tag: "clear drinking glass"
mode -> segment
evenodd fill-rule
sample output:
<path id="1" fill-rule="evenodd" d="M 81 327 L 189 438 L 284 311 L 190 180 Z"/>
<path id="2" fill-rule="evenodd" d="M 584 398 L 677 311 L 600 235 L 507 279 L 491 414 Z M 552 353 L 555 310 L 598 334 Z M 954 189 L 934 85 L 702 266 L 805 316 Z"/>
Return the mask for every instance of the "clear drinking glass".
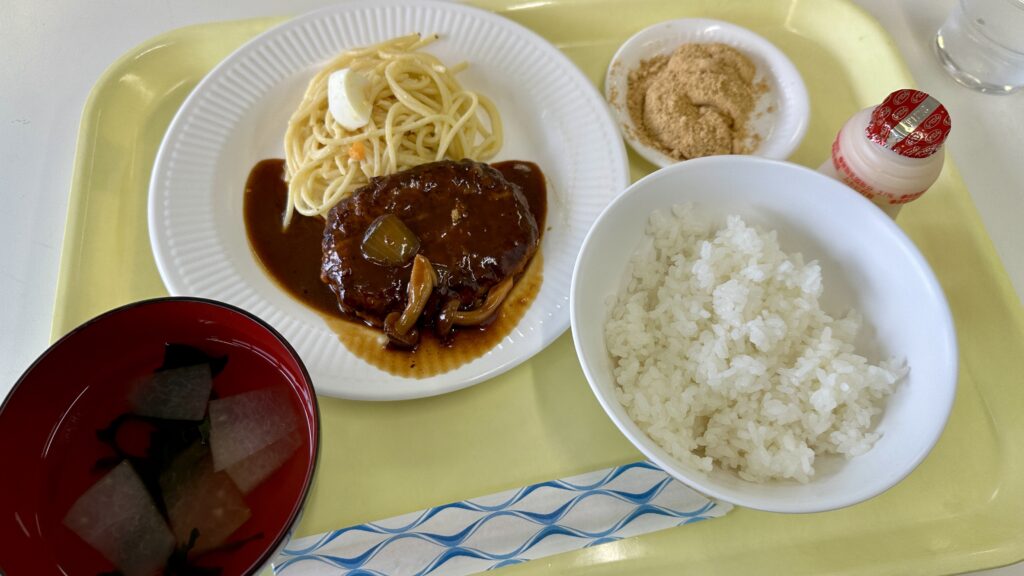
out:
<path id="1" fill-rule="evenodd" d="M 1024 88 L 1024 0 L 958 0 L 947 20 L 936 35 L 936 52 L 944 67 L 955 80 L 968 87 L 986 93 L 1009 94 Z"/>

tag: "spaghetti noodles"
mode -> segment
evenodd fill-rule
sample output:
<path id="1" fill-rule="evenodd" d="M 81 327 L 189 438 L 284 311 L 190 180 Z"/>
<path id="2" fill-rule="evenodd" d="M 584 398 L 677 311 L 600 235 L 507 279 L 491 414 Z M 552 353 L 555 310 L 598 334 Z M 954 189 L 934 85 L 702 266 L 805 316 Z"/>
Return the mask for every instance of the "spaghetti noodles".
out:
<path id="1" fill-rule="evenodd" d="M 466 65 L 447 67 L 436 56 L 417 51 L 438 38 L 435 34 L 425 37 L 414 34 L 343 53 L 330 62 L 312 79 L 298 108 L 290 119 L 285 136 L 286 167 L 289 195 L 284 221 L 286 227 L 295 212 L 308 216 L 325 216 L 334 205 L 374 177 L 393 173 L 421 164 L 447 158 L 483 161 L 492 158 L 501 147 L 503 138 L 501 119 L 493 103 L 483 95 L 463 89 L 453 76 Z M 328 78 L 334 71 L 349 68 L 367 78 L 369 99 L 372 109 L 368 125 L 354 131 L 346 130 L 330 115 L 328 101 Z"/>

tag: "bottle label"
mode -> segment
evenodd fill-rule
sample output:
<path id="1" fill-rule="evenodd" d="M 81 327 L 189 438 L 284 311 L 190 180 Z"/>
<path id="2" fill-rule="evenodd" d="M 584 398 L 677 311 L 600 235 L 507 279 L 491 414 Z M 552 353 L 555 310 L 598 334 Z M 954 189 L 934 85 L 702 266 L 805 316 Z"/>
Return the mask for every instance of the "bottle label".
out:
<path id="1" fill-rule="evenodd" d="M 843 182 L 867 198 L 877 203 L 888 204 L 904 204 L 912 201 L 923 195 L 927 189 L 910 194 L 898 196 L 878 189 L 866 182 L 853 171 L 841 150 L 839 143 L 840 135 L 837 136 L 832 145 L 832 159 L 833 165 Z"/>

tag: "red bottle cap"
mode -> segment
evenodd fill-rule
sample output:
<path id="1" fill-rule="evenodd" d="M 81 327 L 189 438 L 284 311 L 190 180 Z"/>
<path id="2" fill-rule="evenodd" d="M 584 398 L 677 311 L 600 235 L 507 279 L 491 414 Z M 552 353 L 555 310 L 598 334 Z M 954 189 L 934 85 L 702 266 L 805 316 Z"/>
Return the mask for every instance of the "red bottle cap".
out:
<path id="1" fill-rule="evenodd" d="M 911 89 L 902 89 L 892 93 L 880 104 L 874 110 L 865 132 L 868 139 L 903 156 L 913 158 L 923 158 L 933 155 L 943 144 L 951 129 L 951 121 L 948 111 L 935 99 L 926 93 Z"/>

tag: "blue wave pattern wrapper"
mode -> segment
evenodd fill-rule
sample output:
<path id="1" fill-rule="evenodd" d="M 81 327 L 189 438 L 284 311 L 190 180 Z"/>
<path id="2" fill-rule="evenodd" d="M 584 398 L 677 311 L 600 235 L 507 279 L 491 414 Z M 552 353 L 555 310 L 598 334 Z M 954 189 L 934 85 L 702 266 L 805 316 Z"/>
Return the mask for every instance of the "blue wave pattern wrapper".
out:
<path id="1" fill-rule="evenodd" d="M 643 461 L 563 479 L 544 482 L 484 497 L 444 505 L 372 523 L 293 540 L 273 562 L 276 576 L 345 575 L 436 575 L 453 576 L 471 574 L 724 515 L 732 508 L 729 504 L 714 502 L 687 487 L 650 462 Z"/>

